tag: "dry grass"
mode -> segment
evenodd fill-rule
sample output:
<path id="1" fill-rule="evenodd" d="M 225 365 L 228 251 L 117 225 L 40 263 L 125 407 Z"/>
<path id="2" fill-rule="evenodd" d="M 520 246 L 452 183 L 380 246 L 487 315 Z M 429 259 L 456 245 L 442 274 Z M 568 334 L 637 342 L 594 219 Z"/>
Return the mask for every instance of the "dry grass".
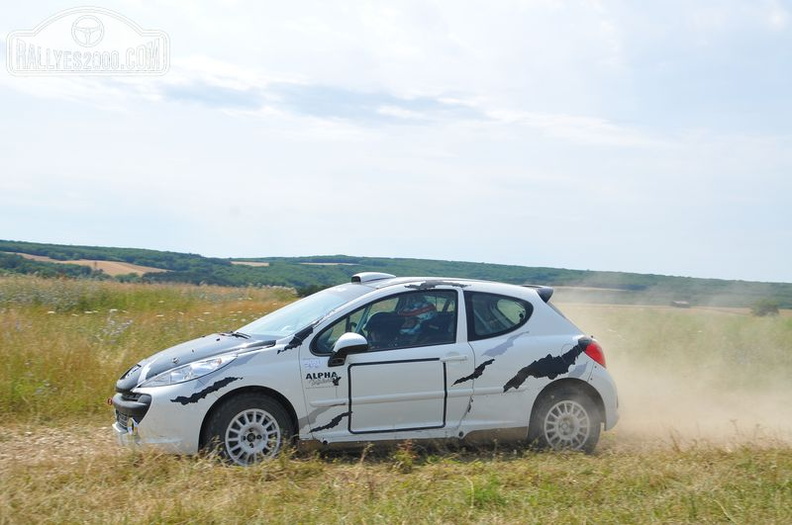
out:
<path id="1" fill-rule="evenodd" d="M 231 264 L 247 266 L 260 267 L 266 267 L 271 266 L 269 262 L 244 261 L 231 261 Z"/>
<path id="2" fill-rule="evenodd" d="M 2 277 L 0 281 L 0 409 L 6 422 L 69 419 L 76 416 L 106 412 L 105 400 L 112 394 L 116 378 L 132 364 L 158 350 L 204 334 L 236 328 L 292 300 L 295 296 L 282 289 L 251 289 L 168 285 L 148 285 L 95 281 L 48 280 L 25 277 Z"/>
<path id="3" fill-rule="evenodd" d="M 166 272 L 169 271 L 164 269 L 133 264 L 124 262 L 97 260 L 80 259 L 76 260 L 59 260 L 44 256 L 40 256 L 22 253 L 16 254 L 28 259 L 44 262 L 66 264 L 72 264 L 89 267 L 96 271 L 100 270 L 106 274 L 112 276 L 131 274 L 138 274 Z"/>
<path id="4" fill-rule="evenodd" d="M 187 458 L 121 450 L 111 445 L 108 429 L 87 425 L 59 427 L 57 434 L 18 429 L 9 433 L 0 450 L 7 448 L 9 442 L 26 441 L 33 450 L 14 444 L 14 457 L 3 456 L 0 465 L 0 523 L 452 523 L 792 523 L 792 452 L 788 447 L 700 446 L 677 450 L 653 448 L 638 452 L 603 450 L 593 457 L 576 454 L 539 454 L 495 448 L 440 453 L 411 451 L 408 447 L 380 454 L 318 455 L 298 452 L 252 468 L 228 467 L 211 458 Z"/>
<path id="5" fill-rule="evenodd" d="M 155 350 L 210 331 L 235 328 L 293 298 L 282 291 L 271 290 L 0 278 L 0 524 L 45 523 L 464 523 L 792 523 L 792 463 L 790 399 L 792 318 L 757 318 L 730 312 L 571 305 L 561 306 L 584 330 L 595 334 L 604 345 L 611 370 L 621 388 L 622 420 L 615 430 L 604 435 L 596 455 L 534 453 L 503 446 L 472 450 L 418 450 L 408 442 L 394 450 L 323 454 L 299 451 L 249 469 L 226 466 L 212 458 L 178 457 L 119 449 L 110 434 L 111 411 L 104 403 L 122 369 Z"/>

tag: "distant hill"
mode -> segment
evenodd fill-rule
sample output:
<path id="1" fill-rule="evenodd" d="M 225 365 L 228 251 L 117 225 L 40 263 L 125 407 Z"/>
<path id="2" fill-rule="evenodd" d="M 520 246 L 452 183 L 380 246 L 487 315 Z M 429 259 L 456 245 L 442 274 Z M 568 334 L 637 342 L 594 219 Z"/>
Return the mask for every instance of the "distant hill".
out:
<path id="1" fill-rule="evenodd" d="M 71 264 L 89 267 L 96 271 L 100 271 L 110 276 L 115 276 L 132 274 L 141 275 L 148 273 L 166 272 L 167 270 L 138 265 L 126 262 L 122 262 L 102 260 L 88 260 L 84 259 L 61 261 L 44 256 L 21 253 L 16 254 L 21 255 L 23 258 L 40 262 L 64 264 Z"/>
<path id="2" fill-rule="evenodd" d="M 520 284 L 542 284 L 557 287 L 557 298 L 567 301 L 600 302 L 626 304 L 663 304 L 743 307 L 750 306 L 760 300 L 773 300 L 782 308 L 792 308 L 792 283 L 764 283 L 615 272 L 604 272 L 482 263 L 396 258 L 381 258 L 334 255 L 302 257 L 210 258 L 195 254 L 128 248 L 44 244 L 15 241 L 0 241 L 0 272 L 35 274 L 52 277 L 58 276 L 131 281 L 202 283 L 229 286 L 288 286 L 304 293 L 347 281 L 355 272 L 374 271 L 402 275 L 462 277 L 492 280 Z"/>

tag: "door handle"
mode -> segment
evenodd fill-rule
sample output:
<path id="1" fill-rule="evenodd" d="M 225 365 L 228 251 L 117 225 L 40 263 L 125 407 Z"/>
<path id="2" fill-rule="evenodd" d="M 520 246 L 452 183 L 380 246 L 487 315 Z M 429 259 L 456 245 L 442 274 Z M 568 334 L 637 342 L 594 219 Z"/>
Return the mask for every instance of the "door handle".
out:
<path id="1" fill-rule="evenodd" d="M 442 362 L 449 362 L 464 361 L 468 360 L 468 356 L 463 354 L 450 354 L 440 358 L 441 363 Z"/>

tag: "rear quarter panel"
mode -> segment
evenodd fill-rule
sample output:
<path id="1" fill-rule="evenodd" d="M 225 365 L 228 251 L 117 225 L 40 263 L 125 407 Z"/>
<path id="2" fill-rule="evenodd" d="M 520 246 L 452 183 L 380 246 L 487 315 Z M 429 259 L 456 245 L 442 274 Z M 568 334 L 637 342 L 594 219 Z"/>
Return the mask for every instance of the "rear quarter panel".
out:
<path id="1" fill-rule="evenodd" d="M 472 431 L 496 428 L 527 427 L 534 402 L 538 394 L 551 382 L 561 377 L 573 377 L 585 380 L 590 376 L 593 362 L 584 355 L 574 355 L 574 359 L 569 366 L 561 363 L 561 355 L 571 359 L 573 354 L 580 354 L 575 349 L 581 333 L 573 324 L 551 308 L 530 290 L 526 290 L 518 295 L 512 286 L 496 293 L 514 296 L 530 301 L 534 307 L 533 312 L 527 323 L 515 331 L 492 338 L 470 341 L 475 356 L 477 377 L 473 380 L 473 400 L 464 424 L 466 431 Z"/>

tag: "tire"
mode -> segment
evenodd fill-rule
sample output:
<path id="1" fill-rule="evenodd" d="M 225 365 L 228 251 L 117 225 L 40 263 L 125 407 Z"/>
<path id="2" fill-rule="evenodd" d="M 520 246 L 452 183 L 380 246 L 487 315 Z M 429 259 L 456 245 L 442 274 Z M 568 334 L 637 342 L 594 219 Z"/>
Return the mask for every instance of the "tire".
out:
<path id="1" fill-rule="evenodd" d="M 592 453 L 598 442 L 601 429 L 601 415 L 595 403 L 584 393 L 576 389 L 568 387 L 560 387 L 545 394 L 538 400 L 530 422 L 528 438 L 530 444 L 544 449 L 582 451 L 588 454 Z"/>
<path id="2" fill-rule="evenodd" d="M 291 440 L 294 434 L 294 426 L 287 412 L 280 403 L 268 396 L 258 393 L 242 393 L 224 401 L 212 414 L 208 420 L 202 442 L 208 450 L 218 452 L 225 460 L 238 465 L 246 466 L 275 457 Z"/>

